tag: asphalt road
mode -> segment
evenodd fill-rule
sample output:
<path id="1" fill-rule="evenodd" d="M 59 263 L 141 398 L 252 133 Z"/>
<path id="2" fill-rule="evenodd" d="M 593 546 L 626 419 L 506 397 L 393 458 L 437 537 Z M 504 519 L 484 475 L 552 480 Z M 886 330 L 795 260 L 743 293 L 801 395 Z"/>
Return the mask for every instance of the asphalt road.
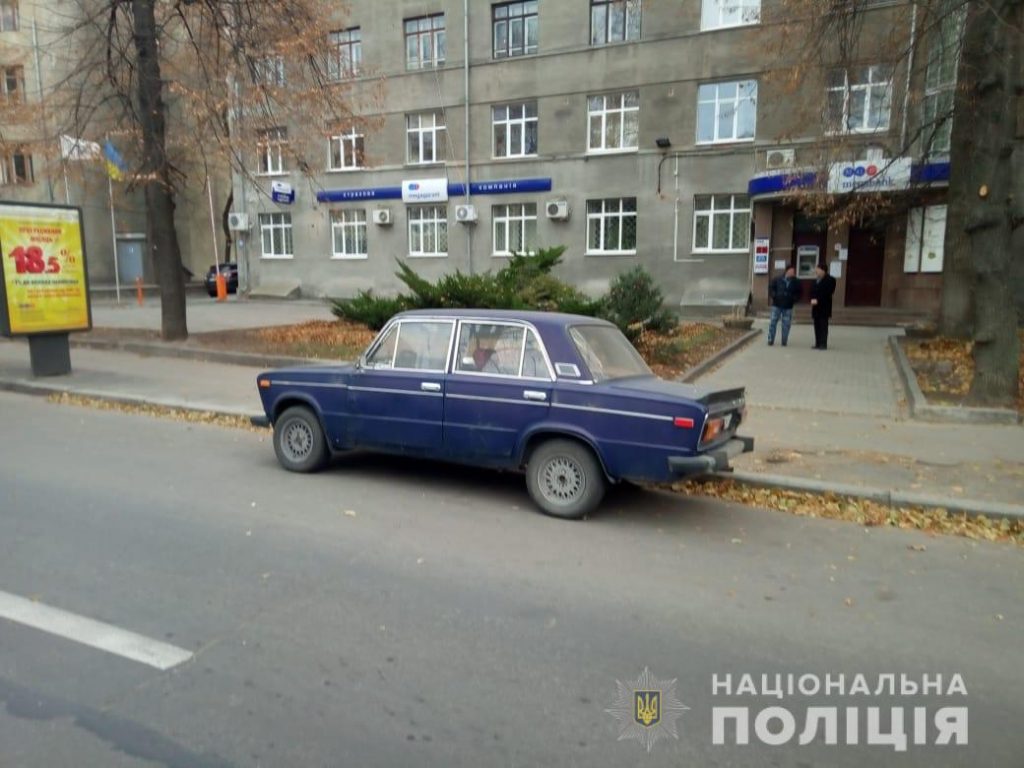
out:
<path id="1" fill-rule="evenodd" d="M 196 654 L 165 672 L 10 620 L 0 619 L 0 766 L 162 766 L 181 768 L 236 766 L 701 766 L 1024 765 L 1024 665 L 1022 661 L 1024 554 L 1017 548 L 804 518 L 626 488 L 613 493 L 599 516 L 578 524 L 536 515 L 515 476 L 373 457 L 351 457 L 314 477 L 290 475 L 278 468 L 268 439 L 254 433 L 58 405 L 0 393 L 0 591 L 112 625 Z M 968 706 L 970 742 L 965 746 L 835 746 L 824 743 L 763 745 L 736 746 L 712 744 L 713 706 L 790 707 L 801 730 L 808 706 Z M 963 675 L 967 697 L 728 697 L 712 690 L 712 674 L 846 674 Z M 636 740 L 618 740 L 616 680 L 632 684 L 645 667 L 658 679 L 678 678 L 678 739 L 661 738 L 648 753 Z"/>

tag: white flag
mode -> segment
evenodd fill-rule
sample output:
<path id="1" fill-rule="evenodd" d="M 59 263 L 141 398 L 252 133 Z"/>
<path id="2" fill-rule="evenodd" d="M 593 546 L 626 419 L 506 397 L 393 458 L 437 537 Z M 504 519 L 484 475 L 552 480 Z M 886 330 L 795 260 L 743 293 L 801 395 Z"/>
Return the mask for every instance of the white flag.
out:
<path id="1" fill-rule="evenodd" d="M 101 154 L 101 148 L 99 143 L 87 141 L 83 139 L 60 135 L 61 155 L 62 159 L 72 161 L 89 160 L 98 159 Z"/>

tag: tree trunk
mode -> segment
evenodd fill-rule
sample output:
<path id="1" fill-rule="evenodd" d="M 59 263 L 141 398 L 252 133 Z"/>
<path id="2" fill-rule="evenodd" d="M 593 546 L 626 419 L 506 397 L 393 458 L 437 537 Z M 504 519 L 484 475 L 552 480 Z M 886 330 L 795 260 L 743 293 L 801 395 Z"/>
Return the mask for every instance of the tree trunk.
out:
<path id="1" fill-rule="evenodd" d="M 233 190 L 231 190 L 228 196 L 222 211 L 221 222 L 223 232 L 225 240 L 224 257 L 225 262 L 231 262 L 232 238 L 232 232 L 229 225 L 229 217 L 233 203 Z"/>
<path id="2" fill-rule="evenodd" d="M 132 0 L 131 6 L 134 24 L 134 42 L 137 58 L 137 87 L 139 119 L 143 141 L 143 154 L 140 171 L 144 181 L 145 201 L 153 254 L 160 289 L 162 317 L 161 335 L 164 340 L 177 340 L 187 338 L 186 307 L 182 260 L 174 222 L 175 202 L 166 150 L 166 109 L 163 99 L 155 14 L 155 0 Z"/>
<path id="3" fill-rule="evenodd" d="M 975 372 L 969 399 L 978 404 L 1013 404 L 1018 396 L 1019 350 L 1015 305 L 1011 279 L 1013 255 L 1012 246 L 1016 206 L 1014 175 L 1018 102 L 1017 81 L 1020 69 L 1021 34 L 1024 0 L 992 0 L 986 3 L 971 3 L 968 7 L 960 69 L 962 90 L 971 98 L 972 107 L 959 122 L 970 124 L 969 132 L 952 150 L 953 172 L 963 183 L 958 185 L 965 194 L 959 201 L 966 213 L 965 232 L 974 274 L 974 350 Z"/>

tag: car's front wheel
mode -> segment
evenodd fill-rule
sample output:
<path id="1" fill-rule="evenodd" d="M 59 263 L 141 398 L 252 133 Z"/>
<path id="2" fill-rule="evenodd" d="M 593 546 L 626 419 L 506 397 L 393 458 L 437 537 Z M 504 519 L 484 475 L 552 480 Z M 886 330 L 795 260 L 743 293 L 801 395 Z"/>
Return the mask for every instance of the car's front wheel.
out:
<path id="1" fill-rule="evenodd" d="M 593 511 L 600 504 L 606 489 L 606 477 L 596 457 L 589 447 L 575 441 L 563 439 L 552 439 L 544 442 L 533 451 L 528 460 L 526 476 L 528 489 L 532 499 L 545 514 L 566 519 L 579 519 Z"/>
<path id="2" fill-rule="evenodd" d="M 287 409 L 279 416 L 274 425 L 274 449 L 280 464 L 289 471 L 306 473 L 318 471 L 325 465 L 329 457 L 329 449 L 326 438 L 317 416 L 306 406 L 294 406 Z"/>

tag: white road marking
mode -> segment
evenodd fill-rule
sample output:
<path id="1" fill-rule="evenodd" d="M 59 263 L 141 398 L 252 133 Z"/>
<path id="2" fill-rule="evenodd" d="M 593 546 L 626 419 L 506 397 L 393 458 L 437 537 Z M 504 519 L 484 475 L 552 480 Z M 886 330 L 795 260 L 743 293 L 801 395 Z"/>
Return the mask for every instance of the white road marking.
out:
<path id="1" fill-rule="evenodd" d="M 0 591 L 0 617 L 162 670 L 167 670 L 192 658 L 192 653 L 172 645 L 146 637 L 142 635 L 5 592 Z"/>

